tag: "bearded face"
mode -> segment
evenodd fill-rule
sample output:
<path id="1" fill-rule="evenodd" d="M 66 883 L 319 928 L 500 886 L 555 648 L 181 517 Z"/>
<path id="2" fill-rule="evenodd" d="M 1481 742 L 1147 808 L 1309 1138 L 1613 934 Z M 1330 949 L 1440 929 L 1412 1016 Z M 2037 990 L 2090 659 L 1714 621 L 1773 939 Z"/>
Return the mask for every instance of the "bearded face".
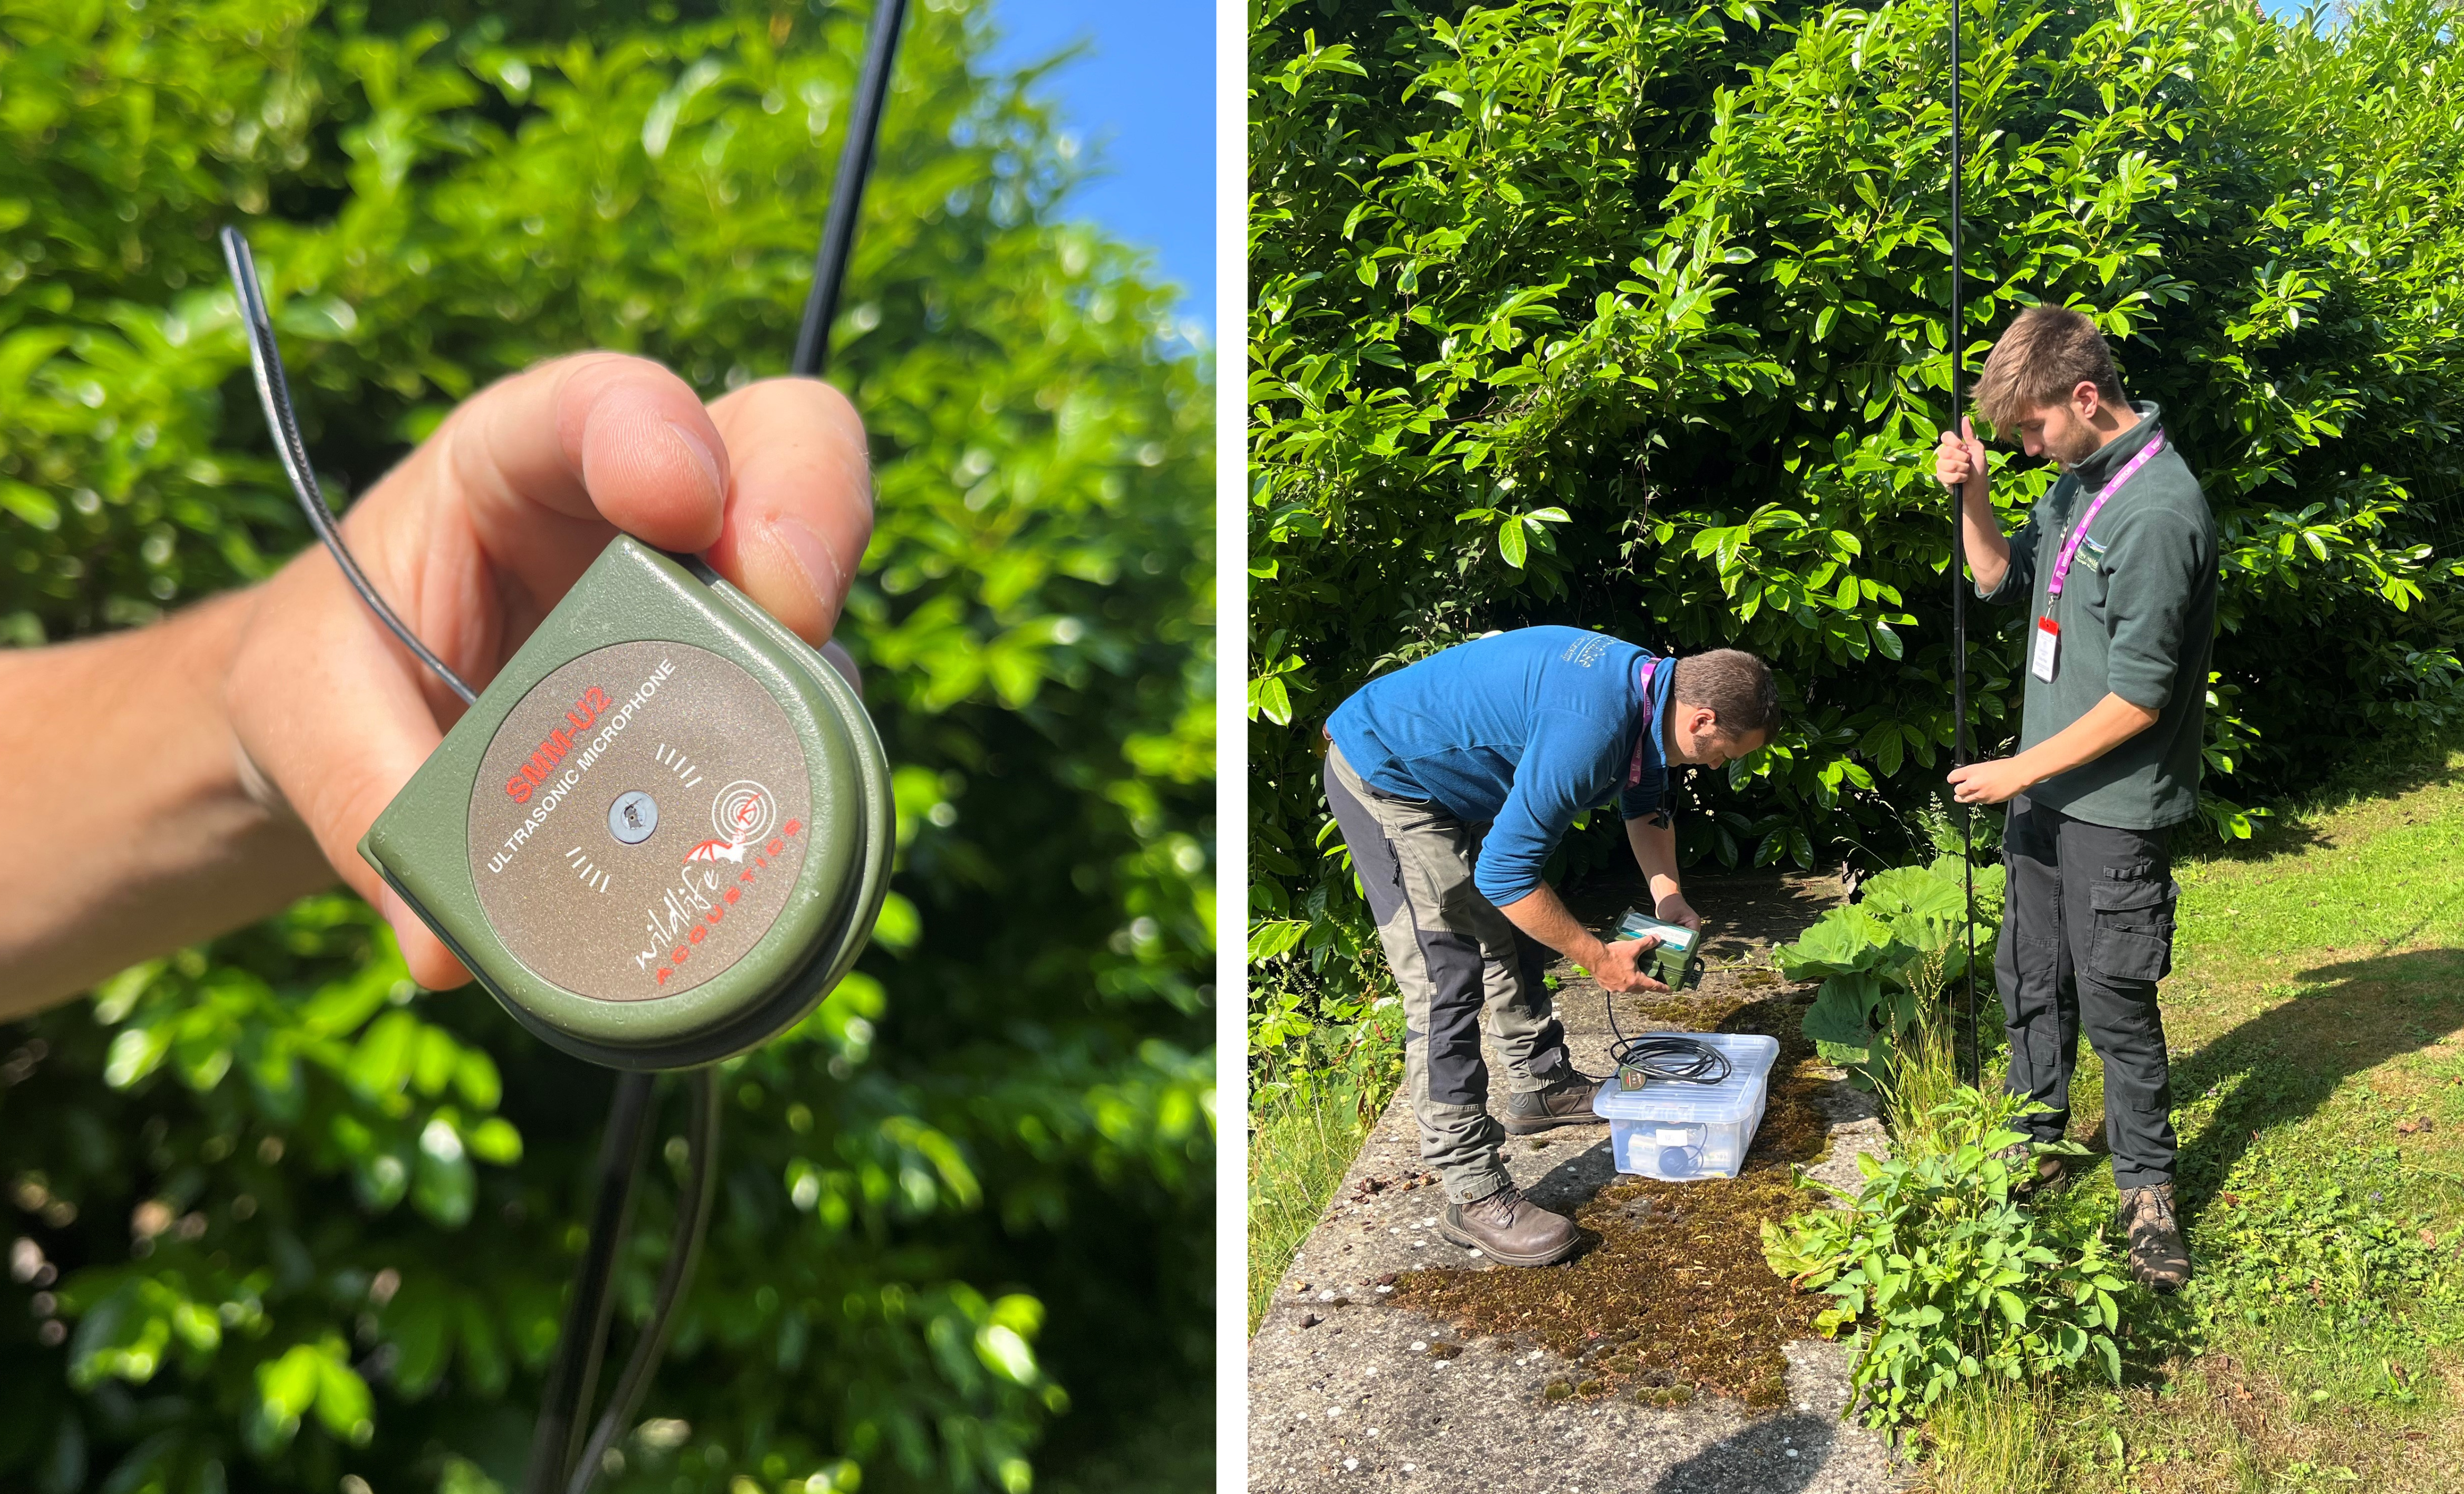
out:
<path id="1" fill-rule="evenodd" d="M 2048 432 L 2048 450 L 2062 471 L 2067 472 L 2098 450 L 2102 443 L 2101 433 L 2092 425 L 2065 406 L 2062 409 L 2062 428 L 2057 434 L 2049 422 Z"/>
<path id="2" fill-rule="evenodd" d="M 2032 456 L 2049 456 L 2066 472 L 2101 448 L 2105 436 L 2090 419 L 2082 415 L 2071 403 L 2036 406 L 2018 424 L 2022 448 Z"/>

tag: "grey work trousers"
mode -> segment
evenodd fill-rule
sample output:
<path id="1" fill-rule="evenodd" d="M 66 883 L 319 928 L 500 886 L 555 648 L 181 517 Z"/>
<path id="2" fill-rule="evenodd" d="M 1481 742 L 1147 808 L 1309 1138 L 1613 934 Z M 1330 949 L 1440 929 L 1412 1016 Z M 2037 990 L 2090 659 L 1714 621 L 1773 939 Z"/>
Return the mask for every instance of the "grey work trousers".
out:
<path id="1" fill-rule="evenodd" d="M 1473 877 L 1482 831 L 1436 802 L 1387 796 L 1368 786 L 1331 743 L 1323 780 L 1330 805 L 1343 833 L 1405 1009 L 1405 1088 L 1419 1129 L 1421 1157 L 1435 1166 L 1450 1201 L 1468 1204 L 1511 1185 L 1500 1153 L 1505 1131 L 1485 1109 L 1490 1079 L 1482 1049 L 1482 1018 L 1501 1049 L 1510 1091 L 1538 1091 L 1573 1071 L 1543 972 L 1550 951 L 1521 932 L 1475 888 Z"/>
<path id="2" fill-rule="evenodd" d="M 2023 794 L 2010 802 L 2005 832 L 2006 911 L 1994 963 L 2011 1047 L 2007 1089 L 2049 1107 L 2019 1123 L 2040 1140 L 2058 1140 L 2069 1122 L 2069 1093 L 2082 1024 L 2103 1066 L 2106 1132 L 2117 1187 L 2127 1189 L 2169 1182 L 2175 1171 L 2176 1138 L 2170 1120 L 2168 1059 L 2158 1000 L 2158 981 L 2169 973 L 2179 888 L 2169 877 L 2168 828 L 2130 829 L 2095 824 L 2031 802 Z"/>

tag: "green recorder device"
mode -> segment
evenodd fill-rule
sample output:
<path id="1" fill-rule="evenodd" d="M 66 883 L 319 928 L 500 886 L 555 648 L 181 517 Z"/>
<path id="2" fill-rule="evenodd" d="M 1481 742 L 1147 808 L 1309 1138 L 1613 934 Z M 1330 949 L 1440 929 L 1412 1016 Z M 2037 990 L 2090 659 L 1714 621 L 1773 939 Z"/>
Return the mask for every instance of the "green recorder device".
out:
<path id="1" fill-rule="evenodd" d="M 1619 942 L 1649 936 L 1661 941 L 1650 954 L 1652 972 L 1672 993 L 1688 988 L 1698 982 L 1702 966 L 1697 932 L 1682 924 L 1671 923 L 1629 910 L 1619 920 L 1615 934 Z"/>
<path id="2" fill-rule="evenodd" d="M 594 1063 L 635 1071 L 695 1066 L 753 1049 L 802 1020 L 845 975 L 868 940 L 887 890 L 896 826 L 888 767 L 879 739 L 854 691 L 821 655 L 700 562 L 617 537 L 485 690 L 362 839 L 359 851 L 519 1022 L 554 1046 Z"/>

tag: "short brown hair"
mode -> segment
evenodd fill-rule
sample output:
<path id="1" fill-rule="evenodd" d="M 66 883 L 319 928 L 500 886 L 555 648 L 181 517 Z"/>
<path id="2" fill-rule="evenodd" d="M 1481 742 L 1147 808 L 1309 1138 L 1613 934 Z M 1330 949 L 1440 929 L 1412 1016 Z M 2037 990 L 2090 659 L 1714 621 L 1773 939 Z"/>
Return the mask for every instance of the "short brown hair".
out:
<path id="1" fill-rule="evenodd" d="M 1687 706 L 1713 710 L 1719 735 L 1739 739 L 1750 733 L 1774 731 L 1781 714 L 1775 682 L 1768 664 L 1755 656 L 1735 648 L 1720 648 L 1676 660 L 1672 691 L 1675 701 Z"/>
<path id="2" fill-rule="evenodd" d="M 2104 338 L 2086 315 L 2066 308 L 2042 305 L 2024 310 L 1995 342 L 1974 388 L 1975 409 L 2007 438 L 2030 411 L 2064 402 L 2081 381 L 2095 384 L 2101 398 L 2119 406 L 2125 400 L 2117 370 Z"/>

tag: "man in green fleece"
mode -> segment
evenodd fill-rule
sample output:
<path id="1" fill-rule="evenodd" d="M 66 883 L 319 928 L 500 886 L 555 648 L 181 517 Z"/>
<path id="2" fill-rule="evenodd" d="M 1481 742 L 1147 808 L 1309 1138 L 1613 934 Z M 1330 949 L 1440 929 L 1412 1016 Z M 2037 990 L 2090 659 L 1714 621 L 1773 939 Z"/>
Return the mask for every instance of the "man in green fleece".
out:
<path id="1" fill-rule="evenodd" d="M 2025 698 L 2018 753 L 1954 770 L 1949 779 L 1962 803 L 2006 803 L 2007 912 L 1995 962 L 2011 1052 L 2007 1087 L 2045 1106 L 2022 1121 L 2039 1142 L 2062 1136 L 2081 1024 L 2103 1064 L 2106 1129 L 2133 1275 L 2160 1292 L 2179 1288 L 2191 1270 L 2174 1212 L 2175 1136 L 2157 983 L 2169 970 L 2178 887 L 2169 879 L 2168 830 L 2194 813 L 2202 757 L 2203 711 L 2219 582 L 2216 528 L 2195 476 L 2163 429 L 2157 406 L 2125 402 L 2110 351 L 2091 320 L 2074 311 L 2042 305 L 2022 313 L 1997 341 L 1976 384 L 1976 407 L 2002 436 L 2056 462 L 2062 475 L 2007 538 L 1989 501 L 1987 454 L 1969 423 L 1943 435 L 1935 461 L 1938 479 L 1961 490 L 1968 561 L 1981 597 L 2024 607 Z M 2058 1178 L 2063 1164 L 2048 1154 L 2022 1180 L 2032 1186 Z"/>

